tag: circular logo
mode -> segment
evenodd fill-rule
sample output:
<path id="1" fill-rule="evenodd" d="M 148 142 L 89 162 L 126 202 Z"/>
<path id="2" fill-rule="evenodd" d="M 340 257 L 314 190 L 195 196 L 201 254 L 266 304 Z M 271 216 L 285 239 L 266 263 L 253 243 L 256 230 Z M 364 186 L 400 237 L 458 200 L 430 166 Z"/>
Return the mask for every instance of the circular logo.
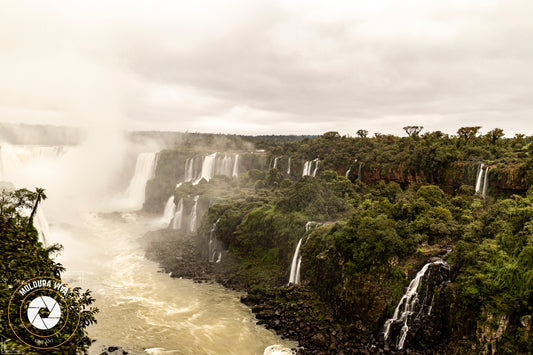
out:
<path id="1" fill-rule="evenodd" d="M 17 338 L 26 345 L 40 349 L 49 349 L 57 347 L 67 342 L 77 330 L 80 320 L 81 312 L 79 302 L 75 293 L 69 286 L 60 280 L 47 277 L 40 277 L 23 282 L 14 292 L 10 299 L 8 307 L 8 318 L 10 327 Z"/>
<path id="2" fill-rule="evenodd" d="M 56 300 L 48 296 L 39 296 L 32 300 L 29 305 L 27 313 L 28 319 L 33 326 L 41 330 L 47 330 L 52 328 L 58 324 L 61 316 L 61 308 Z M 42 318 L 39 313 L 42 308 L 47 308 L 49 313 L 48 317 Z"/>

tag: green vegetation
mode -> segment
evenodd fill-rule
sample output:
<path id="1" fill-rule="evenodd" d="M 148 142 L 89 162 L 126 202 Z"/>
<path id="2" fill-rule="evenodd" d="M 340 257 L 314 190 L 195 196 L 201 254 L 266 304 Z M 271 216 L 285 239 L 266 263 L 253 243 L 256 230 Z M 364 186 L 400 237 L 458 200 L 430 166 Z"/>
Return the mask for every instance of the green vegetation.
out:
<path id="1" fill-rule="evenodd" d="M 421 134 L 421 126 L 407 126 L 408 137 L 377 135 L 371 138 L 361 129 L 354 138 L 340 136 L 335 132 L 274 146 L 268 152 L 270 162 L 278 156 L 277 168 L 264 171 L 253 169 L 235 179 L 221 177 L 194 186 L 185 184 L 175 191 L 176 196 L 190 197 L 198 194 L 210 201 L 199 232 L 205 244 L 214 222 L 218 220 L 217 235 L 227 250 L 223 261 L 236 267 L 234 277 L 243 278 L 248 285 L 276 287 L 286 284 L 295 245 L 305 234 L 304 224 L 311 220 L 323 223 L 303 242 L 302 279 L 334 313 L 339 320 L 348 324 L 360 321 L 378 333 L 412 277 L 431 256 L 445 257 L 452 266 L 452 283 L 435 297 L 441 305 L 435 308 L 450 330 L 450 353 L 459 353 L 465 338 L 480 353 L 487 336 L 503 350 L 524 353 L 533 347 L 530 325 L 533 312 L 533 189 L 527 190 L 533 180 L 533 150 L 530 137 L 505 138 L 499 128 L 480 136 L 479 127 L 462 127 L 456 136 L 435 132 Z M 478 167 L 482 162 L 490 167 L 489 198 L 483 199 L 473 193 Z M 317 158 L 321 160 L 316 177 L 301 177 L 303 163 Z M 508 321 L 504 326 L 493 321 L 505 317 Z M 493 330 L 480 338 L 483 327 Z M 359 162 L 362 168 L 362 176 L 358 176 Z M 350 167 L 349 178 L 343 177 Z M 289 157 L 292 166 L 288 174 Z"/>
<path id="2" fill-rule="evenodd" d="M 51 257 L 62 249 L 60 245 L 45 247 L 38 241 L 38 233 L 32 223 L 32 219 L 39 202 L 46 197 L 43 189 L 38 189 L 34 192 L 24 189 L 9 191 L 3 190 L 0 194 L 0 254 L 2 258 L 0 265 L 0 337 L 4 342 L 5 349 L 20 351 L 26 354 L 40 354 L 41 352 L 22 343 L 15 336 L 7 321 L 8 304 L 12 294 L 21 283 L 36 277 L 52 277 L 59 280 L 64 269 L 62 265 L 53 261 Z M 79 301 L 81 312 L 79 326 L 71 339 L 61 346 L 46 352 L 50 354 L 65 354 L 86 353 L 91 343 L 91 339 L 87 336 L 87 327 L 96 322 L 95 315 L 98 310 L 90 306 L 94 301 L 89 290 L 84 292 L 79 288 L 73 288 L 74 292 Z M 28 218 L 22 214 L 22 210 L 32 210 L 31 214 Z M 68 335 L 68 328 L 63 332 Z M 67 327 L 73 327 L 70 323 Z"/>

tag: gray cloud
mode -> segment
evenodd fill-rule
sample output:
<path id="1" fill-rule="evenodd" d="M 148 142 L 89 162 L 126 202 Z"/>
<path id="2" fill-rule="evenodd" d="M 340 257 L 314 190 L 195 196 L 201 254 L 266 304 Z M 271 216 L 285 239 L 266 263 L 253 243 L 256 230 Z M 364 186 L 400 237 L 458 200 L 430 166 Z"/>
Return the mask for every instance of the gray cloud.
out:
<path id="1" fill-rule="evenodd" d="M 64 6 L 32 8 L 18 4 L 16 13 L 6 15 L 4 29 L 20 28 L 11 22 L 22 23 L 25 29 L 14 36 L 0 36 L 0 48 L 16 49 L 13 58 L 3 60 L 3 66 L 18 65 L 19 70 L 30 68 L 49 68 L 44 81 L 36 73 L 15 91 L 10 90 L 17 78 L 0 87 L 0 94 L 11 92 L 0 101 L 0 112 L 26 105 L 31 109 L 81 111 L 95 101 L 126 119 L 122 124 L 134 129 L 165 129 L 237 133 L 322 133 L 329 129 L 351 134 L 360 128 L 387 133 L 401 134 L 403 125 L 422 124 L 429 130 L 441 130 L 452 133 L 464 125 L 482 125 L 486 131 L 499 126 L 511 135 L 517 132 L 533 134 L 533 127 L 529 122 L 532 112 L 529 93 L 533 78 L 529 65 L 533 59 L 533 25 L 527 17 L 533 7 L 528 1 L 465 1 L 461 2 L 381 1 L 374 5 L 356 1 L 328 3 L 310 1 L 289 7 L 282 1 L 216 2 L 205 0 L 195 5 L 178 5 L 174 2 L 121 1 L 71 5 L 64 1 L 48 2 Z M 72 91 L 61 87 L 47 88 L 47 94 L 42 93 L 43 86 L 55 80 L 57 75 L 64 86 L 72 76 L 80 83 Z M 69 55 L 60 56 L 59 65 L 41 65 L 51 62 L 49 46 L 58 47 Z M 51 30 L 39 34 L 39 27 L 52 23 Z M 17 37 L 27 43 L 21 52 Z M 51 21 L 42 20 L 44 14 L 53 16 Z"/>

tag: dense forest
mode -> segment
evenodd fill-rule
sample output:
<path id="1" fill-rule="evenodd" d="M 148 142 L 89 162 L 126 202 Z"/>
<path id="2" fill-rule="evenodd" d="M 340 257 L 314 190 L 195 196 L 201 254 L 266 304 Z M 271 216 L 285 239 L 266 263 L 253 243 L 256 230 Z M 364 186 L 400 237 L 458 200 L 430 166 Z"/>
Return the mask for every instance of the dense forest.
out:
<path id="1" fill-rule="evenodd" d="M 333 131 L 318 137 L 286 142 L 268 148 L 264 156 L 254 156 L 256 160 L 263 160 L 263 169 L 254 168 L 252 163 L 237 179 L 221 175 L 197 184 L 183 183 L 174 190 L 174 201 L 183 200 L 189 212 L 197 195 L 204 203 L 204 214 L 197 234 L 190 239 L 206 264 L 200 274 L 212 274 L 227 286 L 248 291 L 248 301 L 259 319 L 285 336 L 298 340 L 311 353 L 365 351 L 403 352 L 398 343 L 383 340 L 383 331 L 386 320 L 391 318 L 407 287 L 424 265 L 439 259 L 429 266 L 437 274 L 436 266 L 445 262 L 450 270 L 437 281 L 428 276 L 422 282 L 429 308 L 427 315 L 410 322 L 405 347 L 416 353 L 478 354 L 493 353 L 531 353 L 533 346 L 531 319 L 533 312 L 533 166 L 532 138 L 519 135 L 508 139 L 499 128 L 480 135 L 480 127 L 462 127 L 454 136 L 435 131 L 420 135 L 421 127 L 406 127 L 407 138 L 377 134 L 371 138 L 365 130 L 358 131 L 356 137 L 341 136 Z M 199 276 L 198 272 L 187 275 L 187 259 L 183 257 L 183 238 L 168 228 L 165 243 L 159 239 L 148 253 L 176 276 Z M 301 282 L 287 287 L 296 247 L 301 248 Z M 170 164 L 167 158 L 176 153 L 169 150 L 160 153 L 160 164 Z M 218 260 L 209 256 L 216 241 L 222 251 Z M 172 173 L 174 179 L 183 173 L 178 169 Z M 279 314 L 292 312 L 291 319 Z M 366 343 L 365 348 L 359 347 L 354 342 Z M 183 160 L 173 166 L 183 166 Z"/>

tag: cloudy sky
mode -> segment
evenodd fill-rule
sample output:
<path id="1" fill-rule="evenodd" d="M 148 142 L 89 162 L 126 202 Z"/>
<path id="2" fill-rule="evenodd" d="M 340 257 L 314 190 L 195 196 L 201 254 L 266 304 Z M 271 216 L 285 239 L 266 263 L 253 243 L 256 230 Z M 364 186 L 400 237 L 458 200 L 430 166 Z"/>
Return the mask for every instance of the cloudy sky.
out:
<path id="1" fill-rule="evenodd" d="M 404 125 L 423 125 L 426 131 L 441 130 L 452 134 L 461 126 L 481 125 L 483 133 L 495 127 L 503 128 L 508 136 L 517 133 L 533 134 L 533 20 L 533 3 L 529 0 L 360 0 L 272 0 L 258 1 L 194 0 L 0 0 L 0 121 L 68 125 L 111 126 L 129 129 L 189 131 L 249 134 L 319 134 L 332 130 L 353 135 L 360 127 L 373 132 L 403 134 Z"/>

